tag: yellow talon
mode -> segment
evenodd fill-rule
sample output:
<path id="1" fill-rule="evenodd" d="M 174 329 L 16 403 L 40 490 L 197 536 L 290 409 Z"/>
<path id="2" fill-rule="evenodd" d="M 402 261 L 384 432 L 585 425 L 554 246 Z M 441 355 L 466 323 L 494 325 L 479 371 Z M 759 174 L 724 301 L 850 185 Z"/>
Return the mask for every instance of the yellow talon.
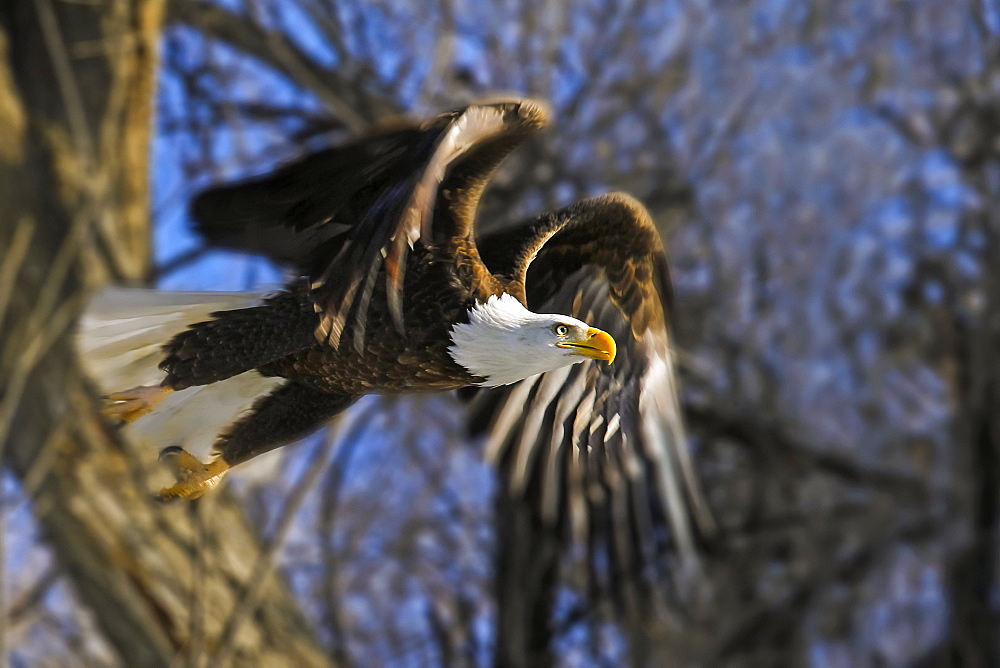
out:
<path id="1" fill-rule="evenodd" d="M 120 420 L 126 423 L 132 422 L 154 410 L 159 403 L 174 390 L 168 387 L 158 386 L 140 386 L 125 391 L 112 393 L 106 396 L 102 412 L 106 416 Z"/>
<path id="2" fill-rule="evenodd" d="M 171 467 L 178 481 L 172 486 L 162 489 L 159 493 L 159 500 L 167 502 L 182 498 L 192 500 L 197 498 L 216 486 L 220 482 L 230 467 L 221 457 L 205 464 L 180 447 L 173 446 L 164 449 L 161 453 L 159 460 Z"/>

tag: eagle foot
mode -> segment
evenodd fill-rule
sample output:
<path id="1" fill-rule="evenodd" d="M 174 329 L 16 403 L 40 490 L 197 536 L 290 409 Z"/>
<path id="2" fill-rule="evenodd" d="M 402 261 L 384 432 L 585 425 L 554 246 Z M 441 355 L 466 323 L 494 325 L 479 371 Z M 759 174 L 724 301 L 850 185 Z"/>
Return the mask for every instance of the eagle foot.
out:
<path id="1" fill-rule="evenodd" d="M 149 413 L 173 391 L 170 387 L 159 386 L 140 386 L 125 391 L 112 393 L 106 396 L 102 413 L 110 418 L 117 419 L 125 423 L 130 423 Z"/>
<path id="2" fill-rule="evenodd" d="M 172 486 L 164 488 L 159 492 L 158 497 L 160 501 L 167 502 L 182 498 L 190 500 L 196 499 L 212 488 L 218 485 L 230 467 L 221 457 L 205 464 L 182 448 L 175 446 L 171 446 L 162 450 L 158 459 L 170 467 L 179 481 Z"/>

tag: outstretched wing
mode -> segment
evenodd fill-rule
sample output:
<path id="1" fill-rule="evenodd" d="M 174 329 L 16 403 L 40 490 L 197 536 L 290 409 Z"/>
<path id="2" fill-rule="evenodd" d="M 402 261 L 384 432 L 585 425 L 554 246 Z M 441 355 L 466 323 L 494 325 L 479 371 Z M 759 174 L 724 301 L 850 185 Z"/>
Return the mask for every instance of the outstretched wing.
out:
<path id="1" fill-rule="evenodd" d="M 548 123 L 544 105 L 527 100 L 472 105 L 461 111 L 444 114 L 421 125 L 407 125 L 380 132 L 352 144 L 317 152 L 264 177 L 208 190 L 194 200 L 191 213 L 200 232 L 211 245 L 262 254 L 291 265 L 310 280 L 315 308 L 321 317 L 316 336 L 338 346 L 349 317 L 354 319 L 356 346 L 363 340 L 365 312 L 380 272 L 386 273 L 387 297 L 395 325 L 402 331 L 402 295 L 407 253 L 418 240 L 471 235 L 475 209 L 486 182 L 503 158 L 528 136 Z"/>
<path id="2" fill-rule="evenodd" d="M 671 539 L 682 556 L 693 557 L 697 534 L 714 530 L 687 451 L 669 345 L 667 319 L 671 290 L 662 242 L 644 207 L 631 197 L 614 194 L 579 203 L 480 241 L 480 251 L 489 269 L 524 281 L 528 306 L 538 312 L 568 313 L 611 333 L 619 344 L 615 364 L 578 364 L 536 376 L 509 387 L 480 391 L 473 408 L 474 423 L 487 434 L 487 454 L 497 465 L 511 493 L 527 496 L 547 525 L 556 526 L 563 535 L 607 552 L 607 572 L 591 574 L 596 580 L 627 580 L 656 566 L 664 544 Z"/>

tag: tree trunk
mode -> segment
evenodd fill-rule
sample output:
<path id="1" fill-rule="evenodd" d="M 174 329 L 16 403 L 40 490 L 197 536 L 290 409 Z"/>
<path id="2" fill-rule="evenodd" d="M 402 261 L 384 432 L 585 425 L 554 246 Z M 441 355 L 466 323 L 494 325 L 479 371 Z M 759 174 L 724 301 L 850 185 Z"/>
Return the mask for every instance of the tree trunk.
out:
<path id="1" fill-rule="evenodd" d="M 88 290 L 110 280 L 140 281 L 149 273 L 148 168 L 158 34 L 163 12 L 163 0 L 119 0 L 97 3 L 38 0 L 0 4 L 0 303 L 0 443 L 7 464 L 20 479 L 60 563 L 126 665 L 157 666 L 223 649 L 236 663 L 317 665 L 327 662 L 281 578 L 270 576 L 252 622 L 243 625 L 228 648 L 219 648 L 217 639 L 241 599 L 260 544 L 234 500 L 223 492 L 194 505 L 163 507 L 152 502 L 149 472 L 159 473 L 154 445 L 126 443 L 99 415 L 94 394 L 78 370 L 72 349 L 72 325 Z"/>

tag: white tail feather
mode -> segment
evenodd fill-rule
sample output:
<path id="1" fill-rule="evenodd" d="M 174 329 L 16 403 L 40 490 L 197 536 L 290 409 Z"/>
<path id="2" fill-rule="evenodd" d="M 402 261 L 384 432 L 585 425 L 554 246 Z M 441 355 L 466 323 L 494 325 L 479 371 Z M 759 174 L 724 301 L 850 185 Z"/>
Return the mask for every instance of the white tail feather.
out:
<path id="1" fill-rule="evenodd" d="M 165 375 L 157 366 L 163 357 L 162 347 L 175 335 L 191 325 L 208 319 L 211 312 L 249 307 L 259 302 L 262 294 L 227 292 L 167 292 L 150 289 L 110 288 L 94 296 L 81 318 L 76 345 L 84 368 L 104 394 L 140 386 L 158 385 Z M 266 377 L 252 371 L 229 379 L 172 393 L 153 412 L 126 427 L 129 438 L 150 442 L 158 448 L 179 445 L 204 458 L 219 432 L 259 397 L 277 387 L 283 379 Z"/>

